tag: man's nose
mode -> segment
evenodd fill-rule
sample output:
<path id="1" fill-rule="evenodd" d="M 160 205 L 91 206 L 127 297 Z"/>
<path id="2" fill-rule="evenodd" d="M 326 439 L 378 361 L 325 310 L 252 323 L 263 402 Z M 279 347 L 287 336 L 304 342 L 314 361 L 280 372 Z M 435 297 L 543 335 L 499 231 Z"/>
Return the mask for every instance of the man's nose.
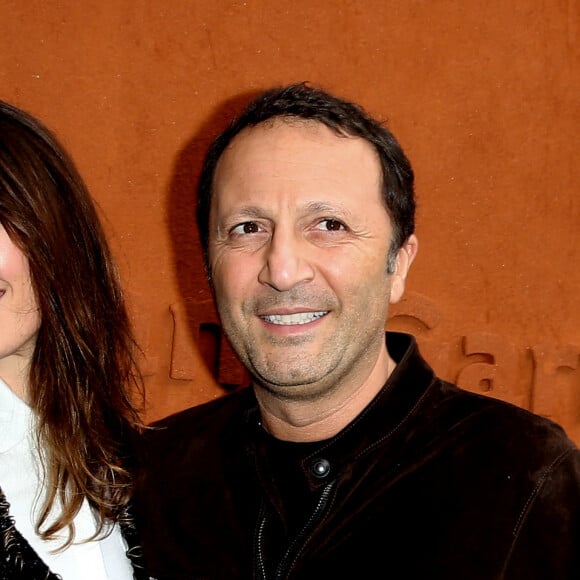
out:
<path id="1" fill-rule="evenodd" d="M 311 262 L 308 242 L 294 232 L 276 230 L 264 252 L 264 263 L 258 278 L 259 282 L 281 292 L 289 290 L 300 283 L 312 280 L 314 276 L 314 269 Z"/>

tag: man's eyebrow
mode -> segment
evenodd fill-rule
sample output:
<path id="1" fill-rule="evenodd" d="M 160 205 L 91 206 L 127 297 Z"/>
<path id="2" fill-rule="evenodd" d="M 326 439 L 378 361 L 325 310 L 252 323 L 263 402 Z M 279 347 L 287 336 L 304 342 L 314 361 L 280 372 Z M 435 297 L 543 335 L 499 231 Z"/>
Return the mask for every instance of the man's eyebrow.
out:
<path id="1" fill-rule="evenodd" d="M 341 204 L 332 204 L 325 202 L 314 201 L 306 204 L 305 206 L 305 210 L 310 213 L 327 213 L 334 214 L 338 213 L 342 215 L 350 215 L 351 212 L 345 207 Z"/>
<path id="2" fill-rule="evenodd" d="M 313 201 L 306 204 L 305 209 L 312 212 L 320 212 L 335 211 L 336 209 L 335 207 L 325 202 Z"/>
<path id="3" fill-rule="evenodd" d="M 243 206 L 239 208 L 236 208 L 235 212 L 232 212 L 231 217 L 235 217 L 236 219 L 241 218 L 255 218 L 264 216 L 264 209 L 257 206 Z"/>

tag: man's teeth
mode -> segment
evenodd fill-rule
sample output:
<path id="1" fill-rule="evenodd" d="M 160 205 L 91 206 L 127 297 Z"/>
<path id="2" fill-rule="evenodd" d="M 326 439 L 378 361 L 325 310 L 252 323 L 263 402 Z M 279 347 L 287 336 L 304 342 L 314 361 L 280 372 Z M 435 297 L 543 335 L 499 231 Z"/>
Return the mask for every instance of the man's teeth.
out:
<path id="1" fill-rule="evenodd" d="M 264 320 L 272 324 L 279 325 L 300 325 L 309 323 L 327 314 L 327 311 L 319 311 L 317 312 L 311 312 L 299 313 L 284 315 L 271 315 L 262 317 Z"/>

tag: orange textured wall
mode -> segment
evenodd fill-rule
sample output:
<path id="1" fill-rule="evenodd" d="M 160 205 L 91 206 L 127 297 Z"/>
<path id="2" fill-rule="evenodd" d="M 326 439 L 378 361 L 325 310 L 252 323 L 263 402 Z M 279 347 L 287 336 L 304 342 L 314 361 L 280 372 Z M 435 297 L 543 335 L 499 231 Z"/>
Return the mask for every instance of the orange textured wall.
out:
<path id="1" fill-rule="evenodd" d="M 412 271 L 406 300 L 393 313 L 390 327 L 416 333 L 427 357 L 441 375 L 475 391 L 484 391 L 558 420 L 580 442 L 580 222 L 578 136 L 580 132 L 580 1 L 420 0 L 295 0 L 291 3 L 268 0 L 227 1 L 223 0 L 60 0 L 0 0 L 0 96 L 38 115 L 59 134 L 72 153 L 101 208 L 126 287 L 139 340 L 146 352 L 148 421 L 224 393 L 218 383 L 239 386 L 246 377 L 215 331 L 216 320 L 202 270 L 193 220 L 193 191 L 201 154 L 216 128 L 245 94 L 277 84 L 307 80 L 359 102 L 390 125 L 411 158 L 417 174 L 419 256 Z"/>

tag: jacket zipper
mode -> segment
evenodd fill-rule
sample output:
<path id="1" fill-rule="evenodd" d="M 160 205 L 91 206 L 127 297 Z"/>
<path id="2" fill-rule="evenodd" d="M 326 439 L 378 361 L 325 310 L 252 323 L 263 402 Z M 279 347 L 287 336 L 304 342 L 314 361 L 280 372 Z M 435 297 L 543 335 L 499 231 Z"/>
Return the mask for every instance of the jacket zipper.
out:
<path id="1" fill-rule="evenodd" d="M 321 520 L 329 501 L 330 496 L 336 485 L 336 480 L 326 485 L 323 489 L 316 505 L 311 515 L 304 526 L 291 542 L 280 561 L 276 569 L 274 580 L 282 580 L 287 577 L 308 539 L 308 535 L 317 523 Z M 265 503 L 263 503 L 257 528 L 256 540 L 256 553 L 258 572 L 260 580 L 267 580 L 263 552 L 263 540 L 267 517 Z"/>
<path id="2" fill-rule="evenodd" d="M 256 556 L 257 576 L 257 580 L 266 580 L 266 576 L 265 565 L 263 555 L 263 537 L 266 520 L 266 505 L 265 500 L 262 500 L 256 531 L 254 552 Z"/>

